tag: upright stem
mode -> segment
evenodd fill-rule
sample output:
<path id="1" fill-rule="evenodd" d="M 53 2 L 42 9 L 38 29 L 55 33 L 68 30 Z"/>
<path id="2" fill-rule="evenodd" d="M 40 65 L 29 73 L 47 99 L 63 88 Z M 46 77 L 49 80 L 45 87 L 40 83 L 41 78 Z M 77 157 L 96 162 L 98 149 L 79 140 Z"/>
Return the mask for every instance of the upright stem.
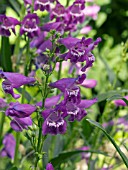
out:
<path id="1" fill-rule="evenodd" d="M 20 141 L 20 132 L 16 132 L 16 145 L 15 150 L 14 163 L 16 167 L 18 164 L 18 152 Z"/>
<path id="2" fill-rule="evenodd" d="M 67 8 L 69 5 L 70 0 L 67 0 L 66 5 Z"/>
<path id="3" fill-rule="evenodd" d="M 44 140 L 42 140 L 42 136 L 43 138 L 42 133 L 42 125 L 43 121 L 42 123 L 42 118 L 39 118 L 38 122 L 39 130 L 38 140 L 36 152 L 37 152 L 35 164 L 35 170 L 36 170 L 38 163 L 39 159 L 40 159 L 39 155 L 42 151 L 42 148 Z M 46 75 L 45 85 L 43 90 L 44 90 L 42 102 L 42 110 L 44 110 L 45 101 L 47 96 L 47 87 L 49 75 Z"/>
<path id="4" fill-rule="evenodd" d="M 59 63 L 59 68 L 57 80 L 59 80 L 61 77 L 62 63 L 62 62 Z M 57 93 L 58 95 L 59 91 L 57 88 Z"/>

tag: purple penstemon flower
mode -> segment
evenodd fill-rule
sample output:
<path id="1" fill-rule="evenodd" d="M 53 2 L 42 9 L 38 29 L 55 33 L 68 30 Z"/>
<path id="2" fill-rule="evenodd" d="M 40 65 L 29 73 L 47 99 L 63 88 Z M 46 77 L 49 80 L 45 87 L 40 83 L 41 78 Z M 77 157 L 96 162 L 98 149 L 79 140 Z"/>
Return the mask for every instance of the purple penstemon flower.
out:
<path id="1" fill-rule="evenodd" d="M 64 94 L 64 100 L 58 105 L 62 107 L 63 106 L 65 108 L 63 116 L 65 117 L 70 115 L 69 119 L 67 120 L 71 121 L 74 121 L 75 119 L 79 121 L 83 119 L 87 114 L 88 113 L 84 110 L 89 107 L 98 101 L 97 100 L 96 98 L 95 98 L 91 100 L 81 100 L 80 92 L 80 88 L 76 85 L 78 84 L 82 84 L 85 79 L 85 75 L 84 74 L 77 78 L 64 78 L 53 83 L 52 84 L 51 82 L 49 86 L 53 88 L 57 88 L 63 92 Z"/>
<path id="2" fill-rule="evenodd" d="M 82 67 L 81 71 L 84 72 L 87 68 L 92 66 L 93 62 L 95 61 L 95 57 L 94 56 L 91 52 L 95 47 L 101 40 L 101 38 L 97 38 L 96 41 L 93 42 L 91 38 L 85 39 L 87 38 L 83 37 L 82 40 L 75 38 L 71 37 L 67 37 L 67 38 L 60 39 L 59 42 L 59 43 L 64 45 L 65 46 L 69 49 L 69 52 L 66 54 L 65 59 L 65 60 L 70 59 L 70 62 L 75 64 L 75 63 L 79 62 L 83 62 L 86 61 L 86 65 Z"/>
<path id="3" fill-rule="evenodd" d="M 35 78 L 31 77 L 27 77 L 21 74 L 17 73 L 7 72 L 3 72 L 1 69 L 0 72 L 0 78 L 4 79 L 4 81 L 2 83 L 2 87 L 5 93 L 8 93 L 12 95 L 12 97 L 16 99 L 20 97 L 20 95 L 19 94 L 15 94 L 13 90 L 13 88 L 18 88 L 23 85 L 30 84 L 35 82 Z"/>
<path id="4" fill-rule="evenodd" d="M 42 113 L 43 119 L 44 117 L 44 122 L 42 126 L 42 131 L 43 135 L 45 135 L 49 133 L 50 134 L 55 135 L 60 134 L 64 134 L 66 131 L 67 124 L 65 120 L 64 119 L 62 112 L 64 110 L 60 109 L 62 110 L 56 109 L 46 109 L 48 110 L 44 110 Z"/>
<path id="5" fill-rule="evenodd" d="M 16 142 L 15 139 L 12 134 L 7 134 L 4 136 L 3 143 L 4 147 L 0 152 L 0 156 L 4 157 L 7 156 L 12 159 L 14 159 L 15 149 Z"/>
<path id="6" fill-rule="evenodd" d="M 9 116 L 14 116 L 20 118 L 24 118 L 30 116 L 36 109 L 36 107 L 32 105 L 28 104 L 21 104 L 18 102 L 14 103 L 10 103 L 10 106 L 9 107 L 6 111 L 6 115 Z"/>
<path id="7" fill-rule="evenodd" d="M 22 22 L 22 25 L 20 29 L 20 35 L 22 35 L 26 33 L 27 33 L 28 37 L 31 38 L 32 38 L 39 35 L 40 31 L 40 28 L 38 26 L 39 22 L 39 18 L 38 18 L 37 14 L 33 13 L 34 14 L 28 13 L 24 18 Z"/>
<path id="8" fill-rule="evenodd" d="M 69 14 L 70 15 L 67 17 L 71 17 L 72 22 L 77 23 L 78 22 L 82 23 L 84 21 L 85 17 L 85 16 L 82 11 L 85 7 L 85 0 L 81 0 L 80 2 L 80 0 L 76 0 L 73 4 L 74 5 L 72 5 L 68 8 Z"/>
<path id="9" fill-rule="evenodd" d="M 16 25 L 20 25 L 20 22 L 16 19 L 12 17 L 7 17 L 6 15 L 2 14 L 0 16 L 0 24 L 1 22 L 0 29 L 0 35 L 4 36 L 9 37 L 11 34 L 10 30 L 12 30 L 13 33 L 16 34 L 15 31 L 15 27 Z"/>
<path id="10" fill-rule="evenodd" d="M 78 104 L 75 104 L 69 101 L 67 101 L 66 106 L 67 115 L 65 116 L 70 116 L 68 120 L 72 122 L 75 120 L 80 121 L 87 115 L 87 111 L 85 109 L 90 107 L 97 102 L 97 98 L 95 98 L 90 100 L 84 99 L 86 100 L 80 100 L 82 101 Z"/>
<path id="11" fill-rule="evenodd" d="M 29 125 L 30 127 L 32 124 L 32 119 L 30 117 L 31 114 L 36 111 L 36 107 L 32 105 L 28 104 L 21 104 L 18 102 L 15 103 L 10 103 L 10 105 L 8 109 L 7 109 L 5 113 L 6 115 L 11 117 L 12 119 L 10 124 L 13 130 L 14 129 L 16 131 L 22 131 L 23 129 L 27 129 Z"/>
<path id="12" fill-rule="evenodd" d="M 10 124 L 13 130 L 17 131 L 21 131 L 20 132 L 24 130 L 24 129 L 28 129 L 29 128 L 27 127 L 32 125 L 32 119 L 29 117 L 20 118 L 13 116 L 15 117 L 11 117 L 14 119 L 12 119 Z"/>
<path id="13" fill-rule="evenodd" d="M 54 9 L 53 8 L 50 14 L 50 18 L 52 21 L 55 17 L 56 18 L 56 22 L 60 21 L 65 19 L 66 14 L 66 10 L 64 6 L 61 4 L 60 4 L 58 0 L 56 1 L 56 5 Z"/>
<path id="14" fill-rule="evenodd" d="M 39 9 L 40 11 L 44 11 L 45 10 L 50 11 L 50 1 L 48 0 L 35 0 L 34 5 L 34 9 L 35 11 Z"/>

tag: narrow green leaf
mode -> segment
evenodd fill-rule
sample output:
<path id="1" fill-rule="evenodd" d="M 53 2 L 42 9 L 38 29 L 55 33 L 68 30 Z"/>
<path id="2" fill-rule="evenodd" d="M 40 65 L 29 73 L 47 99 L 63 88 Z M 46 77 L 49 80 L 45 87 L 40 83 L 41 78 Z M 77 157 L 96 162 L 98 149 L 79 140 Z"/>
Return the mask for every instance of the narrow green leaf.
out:
<path id="1" fill-rule="evenodd" d="M 108 138 L 111 142 L 121 157 L 123 161 L 127 168 L 128 168 L 128 160 L 124 153 L 121 151 L 119 147 L 114 140 L 105 130 L 99 123 L 89 119 L 85 119 L 93 125 L 97 127 L 104 132 L 104 133 Z"/>
<path id="2" fill-rule="evenodd" d="M 64 152 L 60 153 L 58 156 L 50 160 L 50 161 L 54 167 L 56 167 L 60 164 L 66 160 L 71 158 L 73 156 L 77 154 L 79 154 L 83 152 L 89 152 L 99 154 L 103 154 L 101 155 L 109 156 L 104 152 L 99 151 L 87 150 L 86 151 L 80 150 L 74 150 L 76 151 Z"/>
<path id="3" fill-rule="evenodd" d="M 121 89 L 123 90 L 120 90 L 116 91 L 118 90 L 113 90 L 109 91 L 106 93 L 102 93 L 95 97 L 99 98 L 98 99 L 98 102 L 100 102 L 109 98 L 110 98 L 114 96 L 117 97 L 115 96 L 120 97 L 122 93 L 128 93 L 128 89 Z M 116 98 L 115 97 L 115 99 L 116 99 Z"/>
<path id="4" fill-rule="evenodd" d="M 1 57 L 2 55 L 1 62 L 1 66 L 3 67 L 4 71 L 10 71 L 11 73 L 12 69 L 11 54 L 11 47 L 9 43 L 9 38 L 7 37 L 3 37 L 2 35 L 1 48 Z"/>
<path id="5" fill-rule="evenodd" d="M 107 99 L 107 101 L 115 100 L 118 99 L 122 99 L 128 106 L 128 100 L 127 99 L 122 97 L 121 95 L 117 94 Z"/>
<path id="6" fill-rule="evenodd" d="M 117 99 L 121 99 L 123 97 L 121 95 L 117 94 L 116 94 L 112 96 L 108 98 L 107 97 L 107 101 L 116 100 Z"/>

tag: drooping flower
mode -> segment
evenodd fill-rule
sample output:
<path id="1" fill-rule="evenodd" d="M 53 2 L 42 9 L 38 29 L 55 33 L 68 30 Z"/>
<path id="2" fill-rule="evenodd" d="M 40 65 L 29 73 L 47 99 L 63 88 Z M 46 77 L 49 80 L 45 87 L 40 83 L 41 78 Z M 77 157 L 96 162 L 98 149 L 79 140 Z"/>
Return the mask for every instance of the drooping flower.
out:
<path id="1" fill-rule="evenodd" d="M 12 30 L 13 33 L 16 34 L 15 31 L 15 27 L 16 25 L 20 25 L 20 22 L 16 19 L 12 17 L 7 17 L 6 15 L 2 14 L 0 16 L 0 35 L 4 36 L 9 37 L 11 34 L 10 30 Z"/>
<path id="2" fill-rule="evenodd" d="M 29 117 L 36 109 L 36 107 L 32 105 L 28 104 L 21 104 L 18 102 L 14 103 L 10 103 L 10 105 L 8 109 L 6 111 L 6 115 L 8 116 L 12 116 L 13 118 L 13 116 L 18 118 L 22 118 Z"/>
<path id="3" fill-rule="evenodd" d="M 50 1 L 48 0 L 35 0 L 34 5 L 34 9 L 35 11 L 39 9 L 40 11 L 44 11 L 45 10 L 50 11 Z"/>
<path id="4" fill-rule="evenodd" d="M 86 39 L 86 38 L 83 37 L 82 40 L 75 38 L 71 37 L 67 37 L 67 38 L 60 39 L 59 42 L 59 43 L 64 45 L 65 46 L 69 49 L 69 51 L 66 56 L 65 59 L 65 60 L 70 59 L 70 62 L 73 63 L 83 62 L 86 61 L 86 65 L 82 67 L 81 71 L 84 72 L 87 68 L 92 66 L 93 62 L 95 61 L 95 57 L 94 56 L 91 52 L 95 47 L 101 40 L 101 38 L 97 38 L 96 41 L 93 42 L 91 38 Z"/>
<path id="5" fill-rule="evenodd" d="M 4 79 L 3 83 L 2 81 L 2 86 L 5 93 L 8 93 L 12 95 L 12 97 L 16 99 L 20 97 L 20 95 L 19 94 L 15 94 L 13 91 L 13 88 L 18 88 L 23 85 L 30 84 L 34 83 L 35 82 L 35 78 L 31 77 L 27 77 L 21 74 L 17 73 L 7 72 L 3 72 L 1 69 L 0 71 L 0 78 Z"/>
<path id="6" fill-rule="evenodd" d="M 20 132 L 24 130 L 24 129 L 28 129 L 29 128 L 27 127 L 32 125 L 32 119 L 29 117 L 19 118 L 14 116 L 13 119 L 12 119 L 10 124 L 13 130 L 17 131 L 21 131 Z"/>
<path id="7" fill-rule="evenodd" d="M 31 38 L 32 38 L 39 35 L 40 31 L 40 28 L 38 26 L 39 22 L 39 18 L 38 18 L 37 14 L 33 13 L 34 14 L 28 13 L 24 18 L 22 22 L 22 25 L 20 29 L 20 35 L 22 35 L 26 33 L 27 33 L 28 37 Z"/>
<path id="8" fill-rule="evenodd" d="M 0 152 L 0 156 L 4 157 L 7 156 L 12 159 L 14 159 L 15 149 L 16 142 L 15 139 L 12 134 L 7 134 L 4 136 L 3 143 L 4 147 Z"/>
<path id="9" fill-rule="evenodd" d="M 46 170 L 54 170 L 54 168 L 52 164 L 50 163 L 48 163 L 46 167 Z"/>

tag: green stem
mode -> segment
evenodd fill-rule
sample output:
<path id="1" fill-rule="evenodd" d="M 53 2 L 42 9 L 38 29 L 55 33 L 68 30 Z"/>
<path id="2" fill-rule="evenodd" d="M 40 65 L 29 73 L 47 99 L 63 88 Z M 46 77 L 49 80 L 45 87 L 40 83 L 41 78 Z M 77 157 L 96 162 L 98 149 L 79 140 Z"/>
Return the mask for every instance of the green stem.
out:
<path id="1" fill-rule="evenodd" d="M 45 136 L 43 139 L 42 141 L 42 139 L 43 135 L 42 137 L 42 122 L 43 124 L 41 116 L 38 121 L 39 130 L 38 141 L 36 151 L 37 152 L 35 164 L 35 170 L 36 170 L 38 165 L 38 161 L 40 160 L 39 154 L 41 154 L 44 140 L 45 140 Z M 44 108 L 45 102 L 47 95 L 47 87 L 49 75 L 46 75 L 45 85 L 43 90 L 44 90 L 42 102 L 42 111 Z"/>
<path id="2" fill-rule="evenodd" d="M 29 61 L 30 59 L 29 54 L 30 48 L 29 50 L 30 45 L 30 41 L 28 37 L 27 46 L 26 52 L 25 65 L 25 72 L 24 73 L 26 77 L 28 74 Z"/>
<path id="3" fill-rule="evenodd" d="M 20 132 L 16 132 L 16 145 L 15 150 L 14 163 L 15 166 L 18 166 L 18 152 L 20 141 Z"/>
<path id="4" fill-rule="evenodd" d="M 2 142 L 3 129 L 4 124 L 5 120 L 5 113 L 0 113 L 2 114 L 1 118 L 0 129 L 0 146 Z"/>
<path id="5" fill-rule="evenodd" d="M 57 80 L 59 80 L 61 77 L 62 63 L 62 62 L 59 63 L 59 68 Z M 57 93 L 58 95 L 59 91 L 57 88 Z"/>
<path id="6" fill-rule="evenodd" d="M 70 0 L 67 0 L 66 5 L 67 8 L 69 5 Z"/>

